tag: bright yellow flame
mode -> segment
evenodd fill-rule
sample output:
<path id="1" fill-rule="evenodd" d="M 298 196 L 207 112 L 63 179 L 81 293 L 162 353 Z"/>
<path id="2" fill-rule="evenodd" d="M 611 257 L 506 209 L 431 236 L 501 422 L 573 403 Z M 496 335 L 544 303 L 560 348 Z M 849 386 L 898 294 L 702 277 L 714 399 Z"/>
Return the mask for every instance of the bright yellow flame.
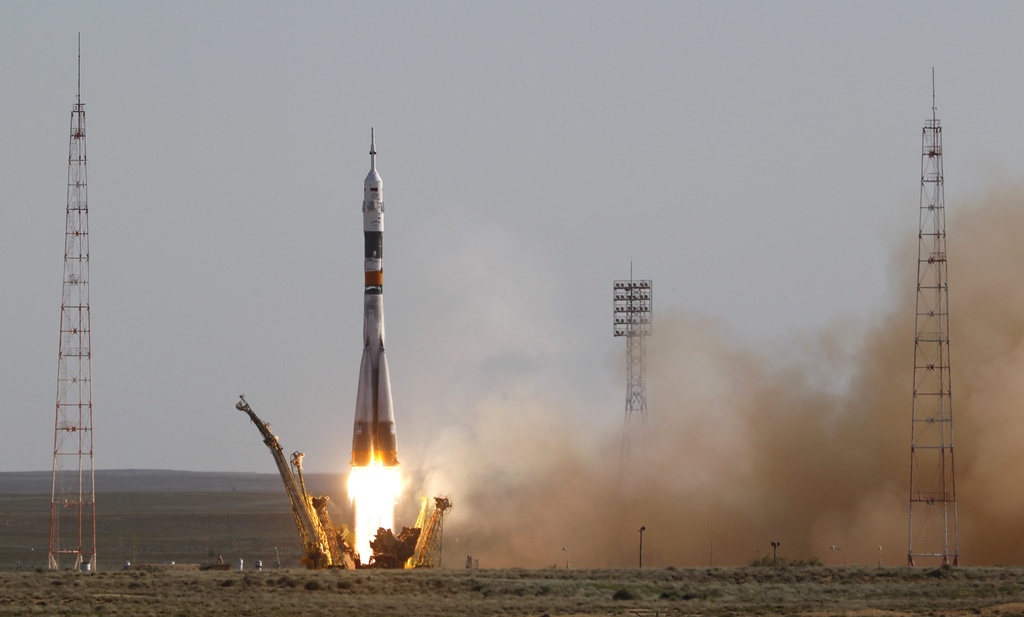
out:
<path id="1" fill-rule="evenodd" d="M 375 459 L 369 466 L 352 467 L 348 479 L 347 490 L 354 507 L 354 518 L 355 549 L 364 565 L 368 562 L 372 554 L 370 543 L 374 538 L 379 528 L 394 529 L 394 507 L 401 490 L 401 480 L 398 466 L 385 467 Z"/>

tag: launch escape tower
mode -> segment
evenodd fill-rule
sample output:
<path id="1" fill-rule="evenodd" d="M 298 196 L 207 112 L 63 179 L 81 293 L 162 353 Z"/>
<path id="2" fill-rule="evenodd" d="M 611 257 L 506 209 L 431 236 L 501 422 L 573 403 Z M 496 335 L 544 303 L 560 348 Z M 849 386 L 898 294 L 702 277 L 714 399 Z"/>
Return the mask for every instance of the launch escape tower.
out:
<path id="1" fill-rule="evenodd" d="M 942 565 L 958 566 L 959 558 L 950 375 L 947 266 L 941 126 L 936 116 L 933 69 L 932 118 L 925 121 L 922 137 L 919 243 L 917 278 L 914 368 L 910 462 L 908 565 L 913 566 L 917 557 L 939 558 Z"/>
<path id="2" fill-rule="evenodd" d="M 78 93 L 71 115 L 69 150 L 64 268 L 59 345 L 48 561 L 49 569 L 59 569 L 59 555 L 74 555 L 74 569 L 90 569 L 96 564 L 96 543 L 91 357 L 91 330 L 89 296 L 89 256 L 85 116 L 80 94 L 80 42 Z"/>
<path id="3" fill-rule="evenodd" d="M 622 458 L 626 458 L 632 445 L 640 439 L 646 422 L 647 406 L 644 337 L 651 335 L 653 293 L 651 280 L 633 280 L 631 267 L 631 279 L 614 281 L 613 292 L 614 337 L 626 337 L 627 389 L 625 407 L 625 421 L 622 445 Z"/>

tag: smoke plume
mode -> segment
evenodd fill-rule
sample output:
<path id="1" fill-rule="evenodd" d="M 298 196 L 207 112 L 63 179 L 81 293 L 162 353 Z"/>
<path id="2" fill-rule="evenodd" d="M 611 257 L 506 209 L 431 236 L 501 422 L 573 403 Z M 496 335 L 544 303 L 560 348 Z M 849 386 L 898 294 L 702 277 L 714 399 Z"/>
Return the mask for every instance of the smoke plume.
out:
<path id="1" fill-rule="evenodd" d="M 643 451 L 633 451 L 627 470 L 619 467 L 620 426 L 603 437 L 585 437 L 559 410 L 572 401 L 494 399 L 480 404 L 473 424 L 441 435 L 444 461 L 430 461 L 415 473 L 414 483 L 451 492 L 455 506 L 445 526 L 445 565 L 457 565 L 469 553 L 487 566 L 524 566 L 623 567 L 637 564 L 639 527 L 644 526 L 644 566 L 740 565 L 771 552 L 771 541 L 780 542 L 779 554 L 792 559 L 820 558 L 822 562 L 903 565 L 906 556 L 916 239 L 912 231 L 894 259 L 893 299 L 873 324 L 839 323 L 777 348 L 749 347 L 713 319 L 674 310 L 656 314 L 656 334 L 647 340 L 649 416 Z M 1024 545 L 1024 450 L 1019 442 L 1024 432 L 1024 288 L 1013 273 L 1024 263 L 1024 245 L 1016 234 L 1024 228 L 1024 188 L 997 190 L 973 204 L 950 207 L 948 229 L 952 382 L 961 561 L 963 565 L 1019 563 Z"/>

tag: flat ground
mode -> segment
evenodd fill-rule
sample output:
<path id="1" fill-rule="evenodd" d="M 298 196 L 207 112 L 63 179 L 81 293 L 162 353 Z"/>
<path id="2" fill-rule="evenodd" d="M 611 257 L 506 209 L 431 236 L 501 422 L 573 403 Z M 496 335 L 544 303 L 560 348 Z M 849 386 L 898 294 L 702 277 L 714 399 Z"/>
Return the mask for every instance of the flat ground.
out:
<path id="1" fill-rule="evenodd" d="M 46 570 L 49 520 L 49 473 L 0 474 L 0 615 L 73 615 L 78 616 L 271 615 L 279 617 L 321 615 L 400 616 L 533 616 L 630 615 L 648 617 L 671 615 L 713 615 L 718 617 L 805 615 L 809 617 L 903 615 L 1024 616 L 1024 567 L 950 569 L 852 566 L 621 569 L 617 570 L 516 569 L 383 571 L 308 571 L 299 568 L 300 551 L 292 514 L 278 477 L 265 474 L 191 474 L 176 472 L 107 472 L 97 475 L 99 570 L 89 573 Z M 246 570 L 199 571 L 197 564 L 214 562 L 220 554 L 232 565 L 243 558 Z M 324 475 L 313 492 L 338 493 L 339 479 Z M 251 570 L 257 558 L 265 564 L 262 572 Z M 133 562 L 131 569 L 121 570 L 125 561 Z M 335 520 L 347 520 L 341 510 Z"/>
<path id="2" fill-rule="evenodd" d="M 126 571 L 84 573 L 43 571 L 0 574 L 0 615 L 265 615 L 306 617 L 313 615 L 410 616 L 469 616 L 690 615 L 740 616 L 745 615 L 869 616 L 886 615 L 1024 615 L 1024 568 L 925 569 L 856 567 L 840 568 L 812 567 L 613 570 L 524 570 L 310 571 L 294 569 L 206 572 L 165 566 Z"/>
<path id="3" fill-rule="evenodd" d="M 233 563 L 241 558 L 248 565 L 261 558 L 266 564 L 300 567 L 301 552 L 293 515 L 279 476 L 270 474 L 204 473 L 142 470 L 96 472 L 97 547 L 100 571 L 118 570 L 125 561 L 140 564 L 201 563 L 215 561 L 220 556 Z M 0 571 L 46 567 L 49 542 L 50 490 L 52 479 L 50 471 L 48 472 L 0 473 Z M 313 494 L 343 495 L 341 477 L 308 473 L 306 482 Z M 331 502 L 332 517 L 338 522 L 350 519 L 347 503 Z M 61 536 L 71 539 L 78 531 L 65 529 Z"/>

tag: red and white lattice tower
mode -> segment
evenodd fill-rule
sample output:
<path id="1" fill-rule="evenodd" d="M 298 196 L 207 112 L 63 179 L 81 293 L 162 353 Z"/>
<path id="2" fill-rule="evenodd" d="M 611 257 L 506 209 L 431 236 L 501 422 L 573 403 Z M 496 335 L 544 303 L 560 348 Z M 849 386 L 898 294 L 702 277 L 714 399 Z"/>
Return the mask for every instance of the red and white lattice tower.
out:
<path id="1" fill-rule="evenodd" d="M 89 293 L 89 253 L 85 113 L 80 94 L 80 56 L 79 52 L 79 86 L 76 102 L 71 113 L 69 150 L 64 269 L 58 362 L 48 563 L 50 569 L 59 569 L 61 556 L 74 557 L 74 569 L 88 570 L 96 567 L 96 537 L 90 316 Z"/>
<path id="2" fill-rule="evenodd" d="M 924 558 L 945 565 L 959 566 L 959 557 L 950 374 L 948 287 L 941 126 L 936 116 L 933 73 L 933 114 L 923 127 L 915 333 L 914 384 L 913 390 L 909 511 L 908 565 L 915 566 L 915 558 Z"/>

